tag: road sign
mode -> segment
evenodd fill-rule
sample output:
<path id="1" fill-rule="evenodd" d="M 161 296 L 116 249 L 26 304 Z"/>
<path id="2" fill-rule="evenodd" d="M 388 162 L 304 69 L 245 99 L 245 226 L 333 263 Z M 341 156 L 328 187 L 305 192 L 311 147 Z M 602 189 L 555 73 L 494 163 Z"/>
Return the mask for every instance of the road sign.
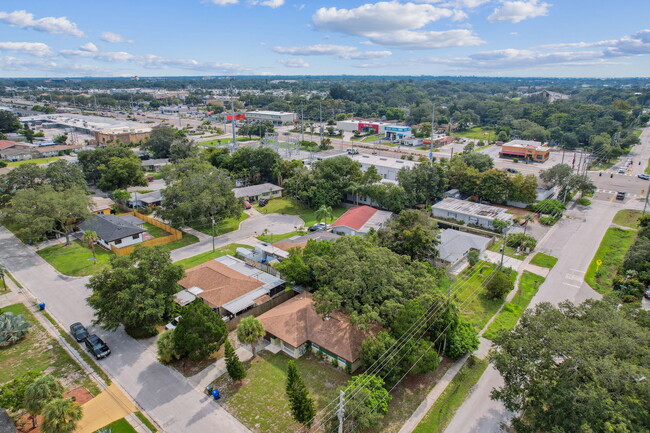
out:
<path id="1" fill-rule="evenodd" d="M 602 260 L 598 259 L 600 260 L 597 260 L 596 262 L 598 266 L 602 265 L 603 261 L 602 263 Z"/>

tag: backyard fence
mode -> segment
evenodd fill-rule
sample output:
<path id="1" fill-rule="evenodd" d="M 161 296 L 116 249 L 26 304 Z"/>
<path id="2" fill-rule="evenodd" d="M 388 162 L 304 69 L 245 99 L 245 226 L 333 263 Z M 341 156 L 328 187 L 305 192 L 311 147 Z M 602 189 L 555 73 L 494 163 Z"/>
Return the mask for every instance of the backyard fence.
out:
<path id="1" fill-rule="evenodd" d="M 169 235 L 144 241 L 138 244 L 120 248 L 111 245 L 111 250 L 118 255 L 127 255 L 133 252 L 138 245 L 149 246 L 163 245 L 182 239 L 183 233 L 180 231 L 158 220 L 135 211 L 122 214 L 118 216 L 127 215 L 132 215 L 144 221 L 169 233 Z"/>

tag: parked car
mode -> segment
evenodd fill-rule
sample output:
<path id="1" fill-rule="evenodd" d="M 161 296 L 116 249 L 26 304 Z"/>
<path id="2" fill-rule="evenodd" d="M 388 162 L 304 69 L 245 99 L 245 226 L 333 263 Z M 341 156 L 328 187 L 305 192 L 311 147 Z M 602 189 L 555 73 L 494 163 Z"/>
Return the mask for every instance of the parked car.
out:
<path id="1" fill-rule="evenodd" d="M 70 331 L 71 335 L 75 338 L 77 342 L 81 342 L 85 340 L 88 336 L 88 334 L 87 330 L 81 323 L 77 322 L 70 325 Z"/>
<path id="2" fill-rule="evenodd" d="M 329 227 L 326 223 L 322 222 L 320 222 L 310 227 L 307 229 L 311 232 L 316 231 L 327 230 Z"/>
<path id="3" fill-rule="evenodd" d="M 626 173 L 626 169 L 624 168 L 619 168 L 618 173 L 620 174 L 624 174 Z"/>
<path id="4" fill-rule="evenodd" d="M 354 155 L 359 154 L 359 151 L 355 148 L 348 148 L 347 150 L 347 154 Z"/>
<path id="5" fill-rule="evenodd" d="M 637 176 L 641 179 L 646 180 L 650 180 L 650 175 L 646 174 L 640 174 Z"/>
<path id="6" fill-rule="evenodd" d="M 513 168 L 507 168 L 506 171 L 510 173 L 520 173 L 520 170 Z"/>
<path id="7" fill-rule="evenodd" d="M 86 338 L 85 343 L 87 350 L 98 360 L 106 357 L 110 355 L 111 351 L 104 341 L 96 335 L 92 334 Z"/>
<path id="8" fill-rule="evenodd" d="M 650 288 L 646 290 L 644 294 L 644 297 L 648 299 L 650 299 Z"/>
<path id="9" fill-rule="evenodd" d="M 259 207 L 265 207 L 268 203 L 268 199 L 259 199 L 258 204 L 259 202 Z"/>
<path id="10" fill-rule="evenodd" d="M 153 176 L 148 176 L 147 179 L 150 183 L 151 182 L 155 180 Z"/>
<path id="11" fill-rule="evenodd" d="M 174 318 L 165 326 L 166 331 L 167 330 L 172 330 L 176 328 L 178 324 L 181 317 L 182 316 L 178 316 Z"/>
<path id="12" fill-rule="evenodd" d="M 626 192 L 622 191 L 618 191 L 616 197 L 617 200 L 624 200 L 626 195 Z"/>
<path id="13" fill-rule="evenodd" d="M 251 203 L 247 201 L 244 201 L 244 205 L 246 209 L 251 209 L 252 207 Z"/>

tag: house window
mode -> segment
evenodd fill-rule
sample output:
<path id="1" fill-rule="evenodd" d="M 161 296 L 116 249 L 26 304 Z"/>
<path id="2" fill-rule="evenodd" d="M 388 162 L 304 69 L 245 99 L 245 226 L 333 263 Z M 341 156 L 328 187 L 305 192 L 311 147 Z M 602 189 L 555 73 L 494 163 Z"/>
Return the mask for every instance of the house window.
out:
<path id="1" fill-rule="evenodd" d="M 118 245 L 122 243 L 122 240 L 120 239 L 116 240 L 114 242 L 115 245 Z"/>
<path id="2" fill-rule="evenodd" d="M 134 240 L 139 238 L 139 234 L 136 234 L 131 237 L 134 239 Z"/>

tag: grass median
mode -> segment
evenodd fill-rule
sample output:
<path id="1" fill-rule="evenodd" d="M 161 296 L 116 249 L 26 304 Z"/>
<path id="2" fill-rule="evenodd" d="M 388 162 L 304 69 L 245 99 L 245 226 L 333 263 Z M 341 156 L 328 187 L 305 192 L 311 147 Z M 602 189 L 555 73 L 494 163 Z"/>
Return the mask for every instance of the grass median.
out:
<path id="1" fill-rule="evenodd" d="M 613 223 L 620 226 L 623 226 L 635 229 L 639 229 L 639 221 L 638 221 L 642 214 L 642 211 L 628 209 L 624 209 L 617 212 L 613 219 Z"/>
<path id="2" fill-rule="evenodd" d="M 556 263 L 557 263 L 558 259 L 552 256 L 541 253 L 537 253 L 533 258 L 530 263 L 534 265 L 546 268 L 553 268 Z"/>
<path id="3" fill-rule="evenodd" d="M 636 234 L 635 230 L 627 230 L 619 228 L 609 228 L 605 234 L 585 275 L 585 280 L 593 289 L 602 294 L 610 293 L 612 290 L 613 281 L 619 268 L 622 266 L 625 255 L 635 240 Z M 597 261 L 602 261 L 600 267 Z"/>

